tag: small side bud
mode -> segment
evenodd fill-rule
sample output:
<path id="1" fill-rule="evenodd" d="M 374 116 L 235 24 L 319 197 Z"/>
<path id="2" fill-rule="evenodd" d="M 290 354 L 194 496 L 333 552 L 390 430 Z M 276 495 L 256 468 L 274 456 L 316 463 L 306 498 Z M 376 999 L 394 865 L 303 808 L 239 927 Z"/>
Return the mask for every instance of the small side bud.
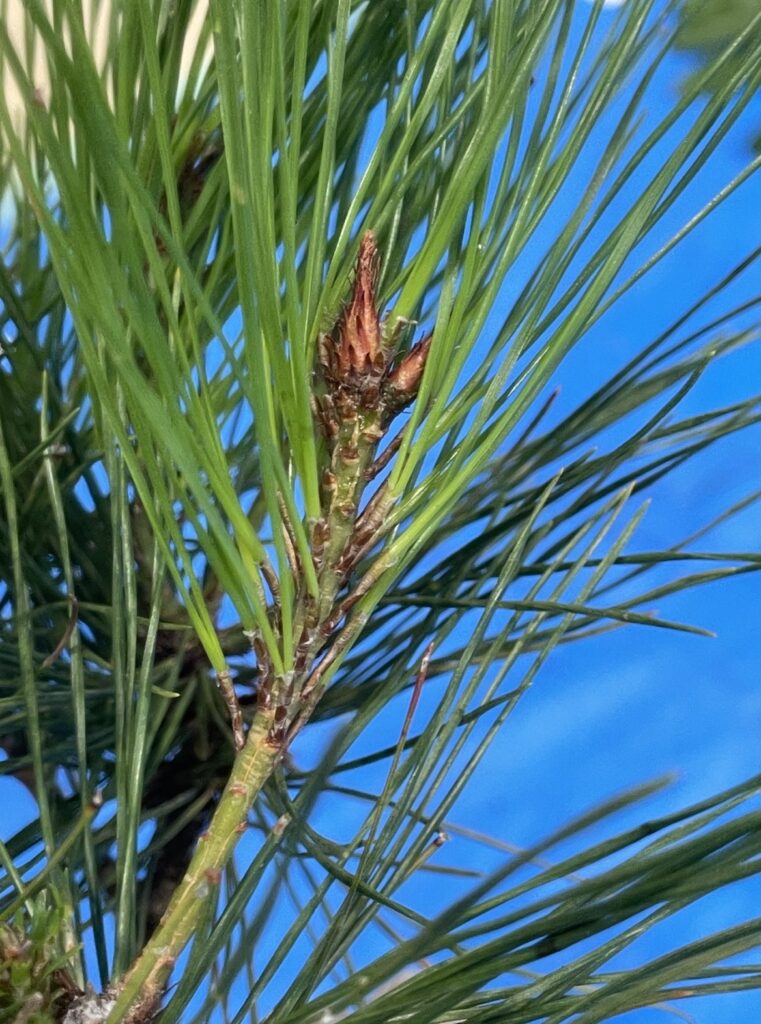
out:
<path id="1" fill-rule="evenodd" d="M 432 334 L 415 344 L 388 376 L 385 384 L 383 396 L 385 409 L 389 420 L 412 402 L 418 393 L 432 340 Z"/>

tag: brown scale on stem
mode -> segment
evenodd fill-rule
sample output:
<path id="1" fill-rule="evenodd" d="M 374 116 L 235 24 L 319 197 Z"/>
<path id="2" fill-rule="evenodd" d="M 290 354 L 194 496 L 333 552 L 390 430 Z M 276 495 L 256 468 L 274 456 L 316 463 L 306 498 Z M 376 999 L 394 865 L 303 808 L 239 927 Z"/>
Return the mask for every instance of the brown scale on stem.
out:
<path id="1" fill-rule="evenodd" d="M 313 524 L 311 536 L 311 552 L 316 571 L 319 573 L 322 568 L 326 542 L 328 538 L 328 532 L 327 525 L 324 519 L 320 518 Z"/>
<path id="2" fill-rule="evenodd" d="M 245 734 L 241 709 L 235 690 L 233 681 L 229 671 L 225 669 L 217 674 L 217 684 L 227 706 L 230 717 L 234 744 L 236 752 L 241 750 L 245 744 Z"/>
<path id="3" fill-rule="evenodd" d="M 282 537 L 288 560 L 294 580 L 298 580 L 301 575 L 301 566 L 298 551 L 298 546 L 296 536 L 289 515 L 288 510 L 281 496 L 278 494 L 278 501 L 282 522 Z"/>
<path id="4" fill-rule="evenodd" d="M 258 636 L 254 635 L 251 639 L 252 650 L 256 656 L 258 676 L 256 690 L 257 707 L 260 711 L 270 709 L 272 697 L 273 674 L 270 659 L 264 644 Z"/>

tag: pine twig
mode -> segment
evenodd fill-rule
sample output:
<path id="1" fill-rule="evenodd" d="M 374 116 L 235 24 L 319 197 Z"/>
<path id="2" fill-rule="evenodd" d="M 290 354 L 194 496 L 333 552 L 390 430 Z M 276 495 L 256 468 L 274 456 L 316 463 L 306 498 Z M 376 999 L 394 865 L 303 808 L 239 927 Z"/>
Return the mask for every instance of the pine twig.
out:
<path id="1" fill-rule="evenodd" d="M 108 1017 L 109 1024 L 138 1024 L 148 1020 L 157 1007 L 177 958 L 197 926 L 211 888 L 219 884 L 224 869 L 240 836 L 247 826 L 248 812 L 260 790 L 282 758 L 284 747 L 271 741 L 275 715 L 273 709 L 267 712 L 258 711 L 251 726 L 244 746 L 237 756 L 230 776 L 207 832 L 201 837 L 187 871 L 170 902 L 162 922 L 119 985 L 114 1005 Z"/>

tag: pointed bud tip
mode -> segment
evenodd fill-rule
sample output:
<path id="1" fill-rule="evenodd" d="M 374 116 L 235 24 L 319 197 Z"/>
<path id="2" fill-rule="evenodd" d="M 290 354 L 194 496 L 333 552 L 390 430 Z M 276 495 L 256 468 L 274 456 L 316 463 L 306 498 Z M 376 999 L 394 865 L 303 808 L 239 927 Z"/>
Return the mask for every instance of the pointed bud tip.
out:
<path id="1" fill-rule="evenodd" d="M 367 231 L 362 237 L 357 254 L 354 280 L 351 297 L 345 306 L 327 343 L 328 349 L 321 352 L 321 360 L 324 366 L 328 367 L 336 380 L 345 381 L 352 376 L 366 377 L 376 372 L 382 372 L 386 365 L 381 326 L 375 291 L 379 267 L 378 249 L 372 231 Z"/>

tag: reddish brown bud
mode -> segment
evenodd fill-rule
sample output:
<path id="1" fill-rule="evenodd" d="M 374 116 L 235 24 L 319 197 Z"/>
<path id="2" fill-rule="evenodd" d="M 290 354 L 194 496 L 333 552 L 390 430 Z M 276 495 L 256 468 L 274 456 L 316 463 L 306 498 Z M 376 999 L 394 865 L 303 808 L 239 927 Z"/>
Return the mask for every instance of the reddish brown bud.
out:
<path id="1" fill-rule="evenodd" d="M 320 359 L 328 379 L 335 385 L 348 386 L 361 395 L 369 379 L 381 377 L 386 367 L 386 358 L 382 328 L 375 294 L 379 265 L 378 249 L 373 233 L 368 230 L 361 240 L 355 267 L 355 278 L 351 298 L 344 308 L 331 334 L 323 337 L 320 343 Z"/>
<path id="2" fill-rule="evenodd" d="M 419 389 L 432 340 L 432 335 L 428 335 L 414 346 L 388 376 L 386 386 L 384 390 L 384 398 L 387 411 L 393 416 L 413 401 Z"/>

